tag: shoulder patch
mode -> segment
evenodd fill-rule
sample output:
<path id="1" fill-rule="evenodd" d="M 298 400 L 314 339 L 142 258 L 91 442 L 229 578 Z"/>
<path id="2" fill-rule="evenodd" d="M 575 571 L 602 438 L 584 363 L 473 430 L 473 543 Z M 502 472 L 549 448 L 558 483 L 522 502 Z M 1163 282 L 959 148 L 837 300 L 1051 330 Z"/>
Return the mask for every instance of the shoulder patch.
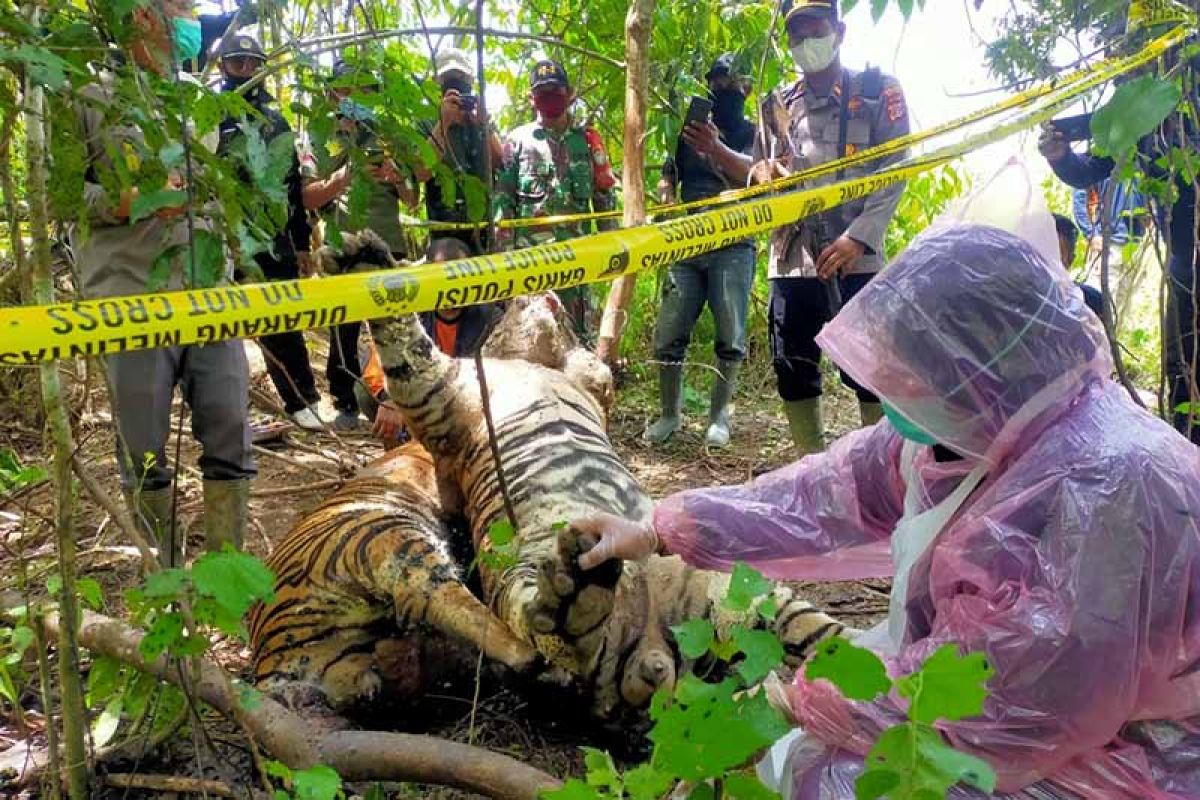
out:
<path id="1" fill-rule="evenodd" d="M 882 93 L 882 98 L 885 106 L 887 117 L 890 122 L 895 122 L 903 118 L 907 115 L 907 109 L 906 102 L 903 91 L 899 85 L 893 83 L 885 88 Z"/>
<path id="2" fill-rule="evenodd" d="M 613 188 L 616 183 L 601 136 L 595 129 L 590 127 L 585 129 L 584 133 L 588 148 L 591 153 L 593 164 L 594 187 L 601 192 Z"/>

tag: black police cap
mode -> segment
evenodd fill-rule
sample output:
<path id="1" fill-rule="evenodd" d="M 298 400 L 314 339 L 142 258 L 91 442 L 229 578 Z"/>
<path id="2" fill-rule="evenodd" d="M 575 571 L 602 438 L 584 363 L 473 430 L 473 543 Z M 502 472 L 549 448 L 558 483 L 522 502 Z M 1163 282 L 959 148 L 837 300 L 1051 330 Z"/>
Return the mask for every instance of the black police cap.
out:
<path id="1" fill-rule="evenodd" d="M 259 42 L 252 36 L 240 33 L 236 33 L 225 38 L 220 49 L 219 57 L 223 59 L 241 56 L 247 56 L 266 61 L 266 56 Z"/>
<path id="2" fill-rule="evenodd" d="M 835 22 L 838 18 L 838 0 L 784 0 L 781 9 L 781 15 L 785 24 L 791 19 L 800 16 L 823 17 Z"/>
<path id="3" fill-rule="evenodd" d="M 570 84 L 566 71 L 559 62 L 549 59 L 541 59 L 535 63 L 531 71 L 530 82 L 531 89 L 536 89 L 545 86 L 561 86 L 569 89 Z"/>

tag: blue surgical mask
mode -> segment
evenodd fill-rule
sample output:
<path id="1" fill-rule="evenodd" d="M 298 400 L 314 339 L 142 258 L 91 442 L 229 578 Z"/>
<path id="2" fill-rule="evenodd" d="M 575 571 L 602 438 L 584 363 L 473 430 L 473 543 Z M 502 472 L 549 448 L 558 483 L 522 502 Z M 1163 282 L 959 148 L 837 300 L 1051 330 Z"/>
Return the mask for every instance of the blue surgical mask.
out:
<path id="1" fill-rule="evenodd" d="M 881 405 L 885 416 L 902 438 L 923 445 L 936 445 L 936 440 L 909 420 L 893 407 L 884 401 Z"/>
<path id="2" fill-rule="evenodd" d="M 338 111 L 338 115 L 356 122 L 371 122 L 375 120 L 375 115 L 372 109 L 354 101 L 349 98 L 344 98 L 339 102 Z"/>
<path id="3" fill-rule="evenodd" d="M 199 55 L 201 49 L 202 35 L 201 25 L 197 19 L 183 17 L 176 17 L 172 19 L 173 31 L 172 37 L 175 55 L 178 62 L 193 60 Z"/>

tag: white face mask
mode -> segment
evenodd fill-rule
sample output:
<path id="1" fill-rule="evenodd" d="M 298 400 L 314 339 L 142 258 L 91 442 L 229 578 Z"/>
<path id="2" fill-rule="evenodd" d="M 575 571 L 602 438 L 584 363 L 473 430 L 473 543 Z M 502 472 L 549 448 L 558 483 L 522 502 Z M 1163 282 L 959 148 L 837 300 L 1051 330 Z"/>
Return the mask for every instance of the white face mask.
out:
<path id="1" fill-rule="evenodd" d="M 837 33 L 832 33 L 824 37 L 804 39 L 798 44 L 790 48 L 791 54 L 798 68 L 805 73 L 818 72 L 828 67 L 836 57 L 838 50 L 836 43 Z"/>

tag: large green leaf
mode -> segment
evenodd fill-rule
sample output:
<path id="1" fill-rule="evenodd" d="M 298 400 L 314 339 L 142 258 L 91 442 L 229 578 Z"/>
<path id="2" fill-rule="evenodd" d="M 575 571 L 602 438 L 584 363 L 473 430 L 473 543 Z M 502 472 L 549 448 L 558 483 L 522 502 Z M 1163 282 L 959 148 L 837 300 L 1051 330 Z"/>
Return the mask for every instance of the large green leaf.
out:
<path id="1" fill-rule="evenodd" d="M 185 204 L 188 199 L 187 193 L 181 190 L 165 188 L 149 192 L 140 192 L 134 197 L 131 207 L 130 218 L 131 222 L 137 222 L 162 209 L 176 208 Z"/>
<path id="2" fill-rule="evenodd" d="M 784 648 L 774 633 L 760 630 L 751 630 L 738 625 L 733 632 L 733 640 L 739 651 L 744 654 L 744 660 L 737 665 L 737 670 L 749 685 L 762 679 L 783 661 L 785 653 Z"/>
<path id="3" fill-rule="evenodd" d="M 197 602 L 195 610 L 198 622 L 209 621 L 227 634 L 239 634 L 243 616 L 256 602 L 269 600 L 273 595 L 274 575 L 262 561 L 249 554 L 227 549 L 220 552 L 206 554 L 196 561 L 192 568 L 192 580 L 196 591 L 202 600 L 211 600 L 211 603 Z"/>
<path id="4" fill-rule="evenodd" d="M 1111 156 L 1116 156 L 1133 148 L 1141 138 L 1155 130 L 1177 106 L 1182 96 L 1180 88 L 1172 81 L 1165 80 L 1152 75 L 1143 75 L 1119 87 L 1110 100 L 1092 115 L 1091 128 L 1096 149 Z"/>
<path id="5" fill-rule="evenodd" d="M 984 685 L 994 671 L 980 652 L 960 657 L 957 644 L 946 644 L 938 649 L 917 672 L 896 681 L 898 694 L 912 699 L 908 717 L 918 722 L 931 723 L 939 719 L 956 720 L 981 714 L 987 691 Z"/>
<path id="6" fill-rule="evenodd" d="M 742 612 L 749 610 L 754 600 L 770 592 L 773 587 L 772 582 L 763 577 L 761 573 L 745 564 L 740 562 L 735 565 L 730 578 L 728 592 L 723 602 L 724 607 L 731 611 Z"/>
<path id="7" fill-rule="evenodd" d="M 805 666 L 805 677 L 810 680 L 824 678 L 832 682 L 848 698 L 859 700 L 872 700 L 889 690 L 892 685 L 883 662 L 871 651 L 858 647 L 841 637 L 836 637 L 822 643 Z"/>
<path id="8" fill-rule="evenodd" d="M 673 634 L 682 654 L 689 659 L 697 659 L 707 653 L 715 638 L 715 630 L 713 624 L 705 619 L 692 619 L 670 628 Z"/>

